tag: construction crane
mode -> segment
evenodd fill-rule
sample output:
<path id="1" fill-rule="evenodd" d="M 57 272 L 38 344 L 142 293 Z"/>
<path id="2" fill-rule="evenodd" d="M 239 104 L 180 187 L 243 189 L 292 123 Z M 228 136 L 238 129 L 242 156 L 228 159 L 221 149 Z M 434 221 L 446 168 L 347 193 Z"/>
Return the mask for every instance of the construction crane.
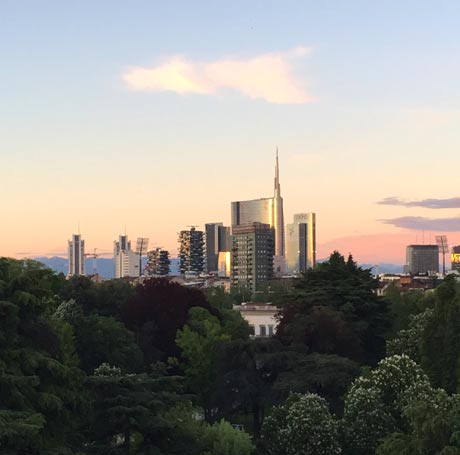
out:
<path id="1" fill-rule="evenodd" d="M 111 253 L 109 252 L 103 252 L 97 253 L 98 248 L 94 248 L 92 253 L 85 253 L 84 256 L 93 258 L 93 274 L 96 275 L 97 275 L 97 258 L 104 255 Z"/>

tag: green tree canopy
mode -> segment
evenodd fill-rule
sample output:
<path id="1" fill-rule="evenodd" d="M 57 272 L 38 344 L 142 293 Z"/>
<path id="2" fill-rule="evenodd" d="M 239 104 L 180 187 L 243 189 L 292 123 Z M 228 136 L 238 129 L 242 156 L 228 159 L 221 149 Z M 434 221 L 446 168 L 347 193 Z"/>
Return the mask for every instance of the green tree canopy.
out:
<path id="1" fill-rule="evenodd" d="M 55 307 L 56 277 L 51 271 L 32 261 L 19 261 L 0 257 L 0 446 L 4 454 L 41 454 L 72 447 L 80 437 L 75 429 L 78 422 L 78 411 L 82 411 L 84 397 L 83 386 L 84 374 L 74 365 L 72 339 L 68 337 L 68 328 L 65 324 L 53 323 L 49 318 L 50 309 Z"/>
<path id="2" fill-rule="evenodd" d="M 293 344 L 300 343 L 306 345 L 310 350 L 322 353 L 343 355 L 373 366 L 383 357 L 385 348 L 385 336 L 390 326 L 390 315 L 388 309 L 388 303 L 376 296 L 377 283 L 369 270 L 358 267 L 350 255 L 347 261 L 338 252 L 334 252 L 327 261 L 319 264 L 305 273 L 288 297 L 280 313 L 280 322 L 278 328 L 278 336 L 284 343 Z"/>
<path id="3" fill-rule="evenodd" d="M 420 346 L 421 354 L 421 365 L 428 375 L 433 386 L 444 388 L 447 392 L 452 393 L 458 390 L 460 378 L 460 298 L 459 285 L 453 275 L 448 275 L 445 279 L 443 284 L 436 289 L 435 296 L 435 304 L 432 316 L 428 320 L 423 333 Z"/>

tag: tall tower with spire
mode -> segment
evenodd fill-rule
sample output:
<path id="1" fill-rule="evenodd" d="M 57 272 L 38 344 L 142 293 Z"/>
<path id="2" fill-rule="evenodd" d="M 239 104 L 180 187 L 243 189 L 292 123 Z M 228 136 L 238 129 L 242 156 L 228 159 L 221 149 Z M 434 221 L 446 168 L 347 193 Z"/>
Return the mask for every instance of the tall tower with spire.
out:
<path id="1" fill-rule="evenodd" d="M 275 175 L 274 182 L 273 213 L 273 218 L 272 225 L 275 229 L 275 257 L 284 257 L 285 253 L 284 232 L 284 223 L 283 200 L 281 196 L 281 189 L 279 177 L 279 169 L 278 150 L 278 146 L 276 150 Z"/>
<path id="2" fill-rule="evenodd" d="M 278 148 L 276 150 L 275 172 L 274 185 L 274 193 L 272 197 L 243 201 L 236 201 L 231 203 L 231 213 L 232 231 L 235 226 L 239 226 L 254 223 L 261 223 L 269 225 L 274 231 L 274 266 L 275 272 L 282 273 L 285 271 L 285 236 L 283 206 L 283 199 L 281 196 L 281 188 L 279 176 L 279 171 Z"/>

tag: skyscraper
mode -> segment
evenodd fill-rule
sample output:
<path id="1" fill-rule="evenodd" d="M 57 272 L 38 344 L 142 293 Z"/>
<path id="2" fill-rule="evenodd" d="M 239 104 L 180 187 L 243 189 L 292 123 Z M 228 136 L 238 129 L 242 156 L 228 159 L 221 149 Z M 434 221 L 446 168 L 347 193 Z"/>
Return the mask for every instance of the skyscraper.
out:
<path id="1" fill-rule="evenodd" d="M 191 229 L 180 231 L 179 236 L 179 267 L 181 274 L 190 273 L 200 273 L 204 271 L 204 233 L 195 229 L 195 227 L 191 227 Z"/>
<path id="2" fill-rule="evenodd" d="M 128 235 L 120 235 L 118 241 L 114 241 L 114 256 L 115 278 L 131 277 L 135 277 L 139 276 L 139 262 L 140 258 L 138 254 L 131 249 L 131 243 L 128 239 Z"/>
<path id="3" fill-rule="evenodd" d="M 279 171 L 278 152 L 278 148 L 276 151 L 276 158 L 275 171 L 274 186 L 273 209 L 273 221 L 271 225 L 275 230 L 275 256 L 280 257 L 284 257 L 285 253 L 284 219 L 283 200 L 281 196 L 281 188 L 279 178 Z"/>
<path id="4" fill-rule="evenodd" d="M 315 213 L 303 213 L 294 215 L 293 223 L 287 225 L 286 234 L 286 258 L 287 268 L 290 273 L 301 273 L 314 266 L 316 262 L 316 217 Z"/>
<path id="5" fill-rule="evenodd" d="M 244 201 L 231 202 L 231 210 L 232 232 L 235 226 L 256 222 L 270 225 L 275 231 L 275 262 L 281 263 L 284 259 L 285 253 L 285 246 L 284 223 L 283 200 L 281 196 L 281 188 L 279 176 L 279 172 L 278 149 L 276 152 L 275 172 L 274 185 L 274 196 L 270 198 L 266 198 Z"/>
<path id="6" fill-rule="evenodd" d="M 80 234 L 72 234 L 72 240 L 68 240 L 68 276 L 81 275 L 85 275 L 85 254 L 84 243 L 86 243 L 82 239 Z"/>
<path id="7" fill-rule="evenodd" d="M 205 226 L 205 256 L 206 258 L 205 263 L 207 272 L 214 272 L 218 271 L 218 258 L 220 252 L 230 251 L 230 228 L 222 225 L 224 224 L 220 222 L 218 223 L 207 223 Z"/>
<path id="8" fill-rule="evenodd" d="M 232 249 L 231 282 L 232 286 L 238 288 L 245 288 L 253 292 L 258 290 L 273 278 L 273 264 L 275 235 L 274 230 L 269 224 L 255 222 L 232 227 Z"/>

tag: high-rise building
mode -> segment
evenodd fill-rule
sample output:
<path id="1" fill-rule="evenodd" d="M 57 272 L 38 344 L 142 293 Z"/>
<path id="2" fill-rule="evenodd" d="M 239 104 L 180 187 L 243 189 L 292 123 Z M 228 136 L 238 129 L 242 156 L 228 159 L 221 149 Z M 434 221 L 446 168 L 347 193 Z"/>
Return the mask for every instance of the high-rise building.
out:
<path id="1" fill-rule="evenodd" d="M 405 270 L 411 274 L 421 274 L 438 273 L 439 269 L 439 247 L 436 245 L 410 245 L 406 247 L 406 265 Z"/>
<path id="2" fill-rule="evenodd" d="M 180 231 L 179 236 L 179 269 L 181 274 L 190 273 L 200 273 L 204 271 L 204 232 L 196 230 L 194 226 L 190 228 L 192 229 Z"/>
<path id="3" fill-rule="evenodd" d="M 145 274 L 151 276 L 157 275 L 164 276 L 169 275 L 170 271 L 170 266 L 169 251 L 159 248 L 155 248 L 147 253 L 147 264 L 145 268 Z"/>
<path id="4" fill-rule="evenodd" d="M 218 258 L 220 252 L 230 251 L 230 228 L 222 225 L 224 223 L 207 223 L 205 226 L 205 254 L 206 258 L 205 263 L 207 272 L 214 272 L 218 271 Z"/>
<path id="5" fill-rule="evenodd" d="M 284 219 L 283 200 L 281 196 L 281 187 L 279 177 L 279 173 L 278 150 L 276 152 L 275 176 L 274 181 L 273 213 L 273 221 L 271 225 L 275 230 L 275 257 L 285 257 L 285 244 L 284 223 Z"/>
<path id="6" fill-rule="evenodd" d="M 266 198 L 244 201 L 231 202 L 231 212 L 232 232 L 234 226 L 243 225 L 256 222 L 270 225 L 275 231 L 275 262 L 282 264 L 285 254 L 284 216 L 283 207 L 283 199 L 281 196 L 281 188 L 279 174 L 278 149 L 276 155 L 274 186 L 274 196 L 270 198 Z"/>
<path id="7" fill-rule="evenodd" d="M 314 266 L 316 262 L 316 213 L 303 213 L 294 215 L 293 223 L 287 225 L 286 232 L 286 259 L 287 269 L 289 273 L 301 273 Z"/>
<path id="8" fill-rule="evenodd" d="M 84 246 L 85 242 L 82 239 L 80 234 L 72 234 L 72 240 L 68 240 L 68 276 L 81 275 L 85 275 L 85 250 Z"/>
<path id="9" fill-rule="evenodd" d="M 255 222 L 242 225 L 237 225 L 232 227 L 232 249 L 231 282 L 232 286 L 238 288 L 244 288 L 254 292 L 261 289 L 261 287 L 273 278 L 273 267 L 275 234 L 274 229 L 268 224 Z"/>
<path id="10" fill-rule="evenodd" d="M 460 272 L 460 245 L 452 247 L 451 258 L 451 269 Z"/>
<path id="11" fill-rule="evenodd" d="M 114 256 L 115 278 L 132 277 L 139 277 L 140 257 L 136 252 L 131 249 L 131 243 L 128 239 L 128 235 L 120 235 L 118 241 L 114 241 Z"/>

